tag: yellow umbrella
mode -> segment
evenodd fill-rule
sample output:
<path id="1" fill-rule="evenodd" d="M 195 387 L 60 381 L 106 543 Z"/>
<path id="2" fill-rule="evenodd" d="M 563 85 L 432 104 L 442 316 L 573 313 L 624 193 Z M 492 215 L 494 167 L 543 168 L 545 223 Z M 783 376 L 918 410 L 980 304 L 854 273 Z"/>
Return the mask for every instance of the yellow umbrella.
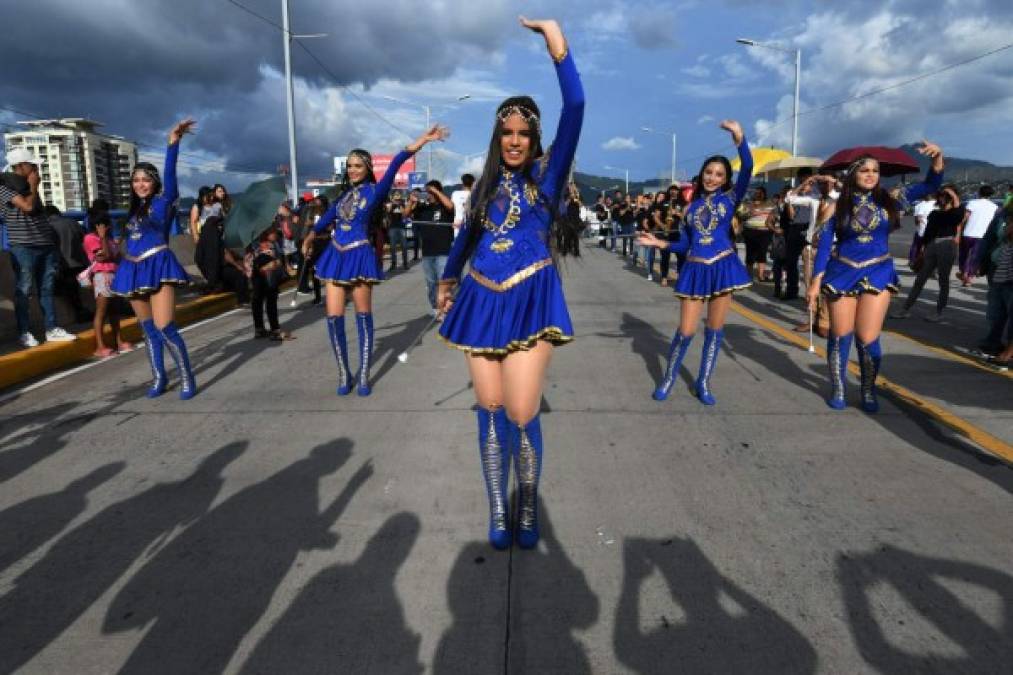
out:
<path id="1" fill-rule="evenodd" d="M 762 167 L 769 162 L 791 157 L 791 153 L 780 149 L 764 147 L 755 148 L 751 147 L 753 162 L 753 173 L 754 175 L 762 172 Z M 741 163 L 737 156 L 731 163 L 733 171 L 738 171 Z"/>
<path id="2" fill-rule="evenodd" d="M 801 168 L 809 168 L 816 172 L 824 161 L 819 158 L 813 157 L 796 156 L 772 161 L 754 170 L 754 174 L 763 174 L 767 180 L 778 179 L 786 179 L 794 177 Z"/>

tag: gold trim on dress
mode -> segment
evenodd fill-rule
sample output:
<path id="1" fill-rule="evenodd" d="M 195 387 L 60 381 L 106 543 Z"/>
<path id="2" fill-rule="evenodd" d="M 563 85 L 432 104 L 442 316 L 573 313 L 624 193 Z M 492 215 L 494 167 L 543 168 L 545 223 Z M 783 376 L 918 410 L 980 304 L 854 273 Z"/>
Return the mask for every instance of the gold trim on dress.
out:
<path id="1" fill-rule="evenodd" d="M 856 297 L 864 293 L 868 293 L 878 295 L 883 292 L 889 292 L 893 294 L 898 294 L 900 289 L 896 284 L 890 283 L 886 284 L 884 288 L 879 288 L 871 284 L 867 278 L 863 277 L 858 283 L 859 288 L 848 291 L 840 291 L 831 284 L 824 282 L 821 286 L 821 292 L 825 295 L 837 298 L 842 297 Z"/>
<path id="2" fill-rule="evenodd" d="M 495 282 L 481 274 L 473 269 L 470 272 L 470 276 L 479 284 L 495 292 L 504 292 L 514 287 L 529 278 L 542 269 L 553 264 L 552 259 L 548 258 L 537 262 L 517 272 L 501 282 Z"/>
<path id="3" fill-rule="evenodd" d="M 888 253 L 872 259 L 864 261 L 857 261 L 841 256 L 836 252 L 833 253 L 833 258 L 855 269 L 860 269 L 880 263 L 890 259 L 891 255 Z"/>
<path id="4" fill-rule="evenodd" d="M 726 250 L 710 258 L 703 258 L 695 256 L 687 256 L 686 261 L 691 262 L 700 263 L 705 265 L 709 265 L 734 253 L 734 249 L 726 249 Z"/>
<path id="5" fill-rule="evenodd" d="M 125 253 L 122 257 L 126 260 L 133 263 L 137 263 L 142 261 L 147 258 L 152 256 L 161 251 L 169 249 L 168 244 L 163 244 L 146 250 L 138 256 L 135 257 Z"/>
<path id="6" fill-rule="evenodd" d="M 472 355 L 506 355 L 512 352 L 531 350 L 539 340 L 545 340 L 556 346 L 560 346 L 571 342 L 574 337 L 565 333 L 562 329 L 556 326 L 547 326 L 526 339 L 509 341 L 505 348 L 491 348 L 473 347 L 452 342 L 442 335 L 438 335 L 440 339 L 449 346 Z"/>
<path id="7" fill-rule="evenodd" d="M 159 291 L 162 285 L 170 285 L 180 287 L 185 287 L 190 285 L 192 281 L 176 278 L 159 279 L 159 285 L 156 287 L 140 287 L 127 292 L 120 292 L 110 289 L 113 294 L 119 297 L 131 299 L 148 296 Z"/>
<path id="8" fill-rule="evenodd" d="M 674 294 L 678 298 L 686 300 L 710 300 L 721 296 L 728 295 L 740 290 L 743 290 L 750 287 L 752 282 L 736 285 L 715 291 L 706 295 L 694 295 L 682 293 L 675 291 Z"/>
<path id="9" fill-rule="evenodd" d="M 343 246 L 339 244 L 333 239 L 330 240 L 335 249 L 341 253 L 369 244 L 368 239 L 363 239 L 355 241 L 347 245 Z"/>

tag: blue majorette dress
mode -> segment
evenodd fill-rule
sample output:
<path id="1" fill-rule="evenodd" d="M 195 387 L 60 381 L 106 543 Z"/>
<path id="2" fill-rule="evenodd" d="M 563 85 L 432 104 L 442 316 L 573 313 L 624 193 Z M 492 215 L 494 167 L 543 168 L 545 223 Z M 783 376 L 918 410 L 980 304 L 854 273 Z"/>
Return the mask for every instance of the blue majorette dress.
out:
<path id="1" fill-rule="evenodd" d="M 112 293 L 130 298 L 145 296 L 158 291 L 163 284 L 186 286 L 190 281 L 185 270 L 170 249 L 168 242 L 175 213 L 175 203 L 179 196 L 176 175 L 176 168 L 179 146 L 178 142 L 168 146 L 165 161 L 162 192 L 152 198 L 150 207 L 145 214 L 135 215 L 126 225 L 126 250 L 118 266 L 111 288 Z"/>
<path id="2" fill-rule="evenodd" d="M 353 186 L 334 202 L 314 226 L 314 230 L 318 235 L 331 224 L 335 224 L 330 243 L 317 260 L 314 274 L 322 281 L 344 286 L 351 286 L 363 283 L 372 285 L 381 283 L 384 277 L 375 252 L 368 238 L 371 215 L 375 208 L 384 202 L 392 186 L 399 168 L 412 155 L 404 149 L 395 156 L 379 183 L 364 182 Z"/>
<path id="3" fill-rule="evenodd" d="M 470 259 L 470 271 L 461 284 L 453 305 L 440 327 L 440 336 L 451 346 L 474 354 L 502 354 L 532 348 L 539 339 L 558 345 L 573 340 L 573 328 L 564 297 L 560 278 L 551 256 L 548 241 L 552 217 L 549 205 L 558 203 L 574 156 L 582 124 L 584 105 L 584 92 L 570 52 L 555 66 L 564 102 L 555 139 L 548 152 L 533 163 L 531 172 L 535 187 L 524 176 L 501 167 L 498 193 L 488 206 L 485 222 L 473 222 L 455 239 L 442 279 L 458 279 L 463 271 L 467 244 L 473 228 L 484 228 Z"/>
<path id="4" fill-rule="evenodd" d="M 746 195 L 752 174 L 752 157 L 745 137 L 737 148 L 741 166 L 734 188 L 726 192 L 714 192 L 695 199 L 686 209 L 682 236 L 668 248 L 677 254 L 687 254 L 686 261 L 679 273 L 674 290 L 675 295 L 684 299 L 706 300 L 749 287 L 752 282 L 749 273 L 738 256 L 732 238 L 732 219 L 737 206 Z"/>
<path id="5" fill-rule="evenodd" d="M 850 223 L 834 247 L 836 230 L 836 216 L 829 219 L 823 227 L 814 264 L 814 276 L 823 273 L 821 288 L 823 293 L 832 297 L 856 296 L 862 293 L 880 293 L 885 290 L 896 294 L 899 290 L 899 279 L 887 244 L 891 227 L 887 210 L 874 202 L 869 193 L 854 195 Z M 923 182 L 906 187 L 902 195 L 910 203 L 938 191 L 942 183 L 942 174 L 934 172 L 930 167 Z"/>

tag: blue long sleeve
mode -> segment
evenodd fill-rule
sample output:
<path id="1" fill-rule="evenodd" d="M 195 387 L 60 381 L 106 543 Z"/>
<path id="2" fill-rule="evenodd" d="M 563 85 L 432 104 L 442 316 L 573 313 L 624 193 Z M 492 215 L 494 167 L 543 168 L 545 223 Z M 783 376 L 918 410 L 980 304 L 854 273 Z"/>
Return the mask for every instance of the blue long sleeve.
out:
<path id="1" fill-rule="evenodd" d="M 556 201 L 566 179 L 575 154 L 582 126 L 585 103 L 585 96 L 580 77 L 573 60 L 572 54 L 568 52 L 561 62 L 556 64 L 556 70 L 562 97 L 562 108 L 555 138 L 550 148 L 547 166 L 539 181 L 542 190 L 552 203 Z"/>
<path id="2" fill-rule="evenodd" d="M 179 196 L 176 168 L 179 150 L 179 142 L 168 145 L 166 153 L 162 179 L 163 183 L 162 193 L 153 199 L 152 208 L 152 217 L 162 226 L 164 235 L 167 239 L 171 233 L 174 205 Z"/>
<path id="3" fill-rule="evenodd" d="M 737 147 L 738 155 L 740 159 L 740 169 L 734 188 L 735 200 L 736 204 L 741 203 L 746 196 L 751 180 L 753 168 L 752 154 L 744 135 L 741 142 Z"/>
<path id="4" fill-rule="evenodd" d="M 337 207 L 340 202 L 341 196 L 333 201 L 330 206 L 314 225 L 313 228 L 314 233 L 318 234 L 322 232 L 335 221 L 337 212 Z"/>
<path id="5" fill-rule="evenodd" d="M 681 235 L 678 241 L 669 243 L 668 250 L 673 253 L 680 255 L 687 253 L 690 247 L 692 235 L 691 228 L 688 226 L 683 226 Z"/>
<path id="6" fill-rule="evenodd" d="M 905 189 L 905 196 L 908 202 L 911 203 L 923 199 L 930 194 L 938 192 L 942 185 L 943 179 L 943 172 L 936 172 L 930 167 L 923 182 L 910 185 Z"/>
<path id="7" fill-rule="evenodd" d="M 371 203 L 375 204 L 383 201 L 387 196 L 394 183 L 398 170 L 403 164 L 412 154 L 406 150 L 402 150 L 393 158 L 383 177 L 377 183 L 374 189 L 371 199 Z"/>
<path id="8" fill-rule="evenodd" d="M 466 220 L 453 243 L 446 262 L 444 271 L 441 280 L 452 279 L 459 280 L 466 260 L 465 255 L 465 251 L 470 234 L 471 228 L 476 226 L 470 220 Z"/>
<path id="9" fill-rule="evenodd" d="M 831 217 L 824 225 L 821 234 L 814 263 L 813 274 L 814 277 L 821 274 L 825 271 L 830 259 L 836 226 L 836 217 Z"/>

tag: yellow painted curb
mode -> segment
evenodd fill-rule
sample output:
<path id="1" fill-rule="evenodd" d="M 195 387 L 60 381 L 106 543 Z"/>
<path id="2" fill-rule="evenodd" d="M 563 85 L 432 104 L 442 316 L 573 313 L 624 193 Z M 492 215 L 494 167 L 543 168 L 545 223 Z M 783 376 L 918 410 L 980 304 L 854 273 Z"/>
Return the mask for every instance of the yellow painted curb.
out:
<path id="1" fill-rule="evenodd" d="M 951 360 L 969 365 L 988 373 L 1002 377 L 1013 378 L 1013 371 L 1000 371 L 984 364 L 975 359 L 966 356 L 950 349 L 932 344 L 922 340 L 894 330 L 883 330 L 890 335 L 907 340 Z"/>
<path id="2" fill-rule="evenodd" d="M 1009 463 L 1013 463 L 1013 446 L 947 410 L 929 401 L 910 390 L 880 375 L 877 380 L 878 386 L 975 443 L 985 450 Z M 782 327 L 753 311 L 733 302 L 731 308 L 735 312 L 765 329 L 804 349 L 808 349 L 809 344 L 807 339 Z M 849 371 L 860 376 L 860 370 L 856 363 L 849 362 Z M 817 346 L 816 351 L 824 359 L 827 351 Z"/>
<path id="3" fill-rule="evenodd" d="M 61 342 L 45 343 L 40 346 L 0 356 L 0 390 L 65 367 L 78 364 L 92 359 L 95 348 L 94 330 L 89 329 L 76 334 L 78 339 L 72 342 Z M 175 320 L 178 325 L 183 326 L 220 314 L 237 306 L 236 296 L 230 292 L 205 296 L 177 306 Z M 142 340 L 141 331 L 136 318 L 132 317 L 121 321 L 121 333 L 125 340 L 136 342 Z M 105 334 L 111 336 L 107 326 Z"/>

